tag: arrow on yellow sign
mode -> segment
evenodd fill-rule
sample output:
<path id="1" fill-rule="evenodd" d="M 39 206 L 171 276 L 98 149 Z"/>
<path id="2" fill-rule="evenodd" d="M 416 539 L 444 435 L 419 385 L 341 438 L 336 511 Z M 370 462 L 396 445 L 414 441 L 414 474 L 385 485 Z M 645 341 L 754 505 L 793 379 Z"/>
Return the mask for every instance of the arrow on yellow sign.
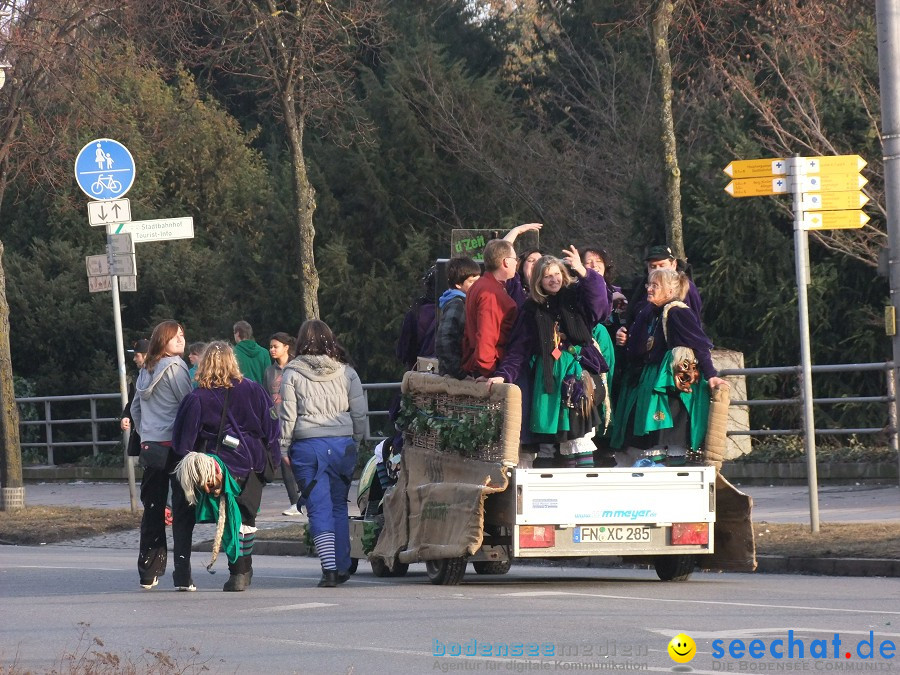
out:
<path id="1" fill-rule="evenodd" d="M 856 173 L 862 170 L 868 163 L 858 155 L 838 155 L 836 156 L 802 157 L 799 166 L 799 173 L 804 174 L 817 174 L 827 172 L 837 172 Z"/>
<path id="2" fill-rule="evenodd" d="M 801 201 L 801 210 L 806 211 L 820 211 L 854 209 L 862 208 L 869 200 L 868 196 L 861 192 L 854 190 L 849 191 L 828 192 L 816 193 L 803 193 Z"/>
<path id="3" fill-rule="evenodd" d="M 740 197 L 761 196 L 787 193 L 789 186 L 788 182 L 786 178 L 765 178 L 753 178 L 737 179 L 730 182 L 724 189 L 733 197 Z"/>
<path id="4" fill-rule="evenodd" d="M 839 211 L 805 212 L 802 215 L 802 229 L 807 230 L 840 229 L 857 229 L 863 227 L 870 219 L 866 213 L 860 210 L 841 210 Z"/>
<path id="5" fill-rule="evenodd" d="M 746 178 L 785 175 L 786 171 L 787 165 L 783 158 L 736 160 L 731 162 L 723 170 L 730 178 Z"/>
<path id="6" fill-rule="evenodd" d="M 848 191 L 859 190 L 868 182 L 866 178 L 854 171 L 850 172 L 832 172 L 815 175 L 798 176 L 794 179 L 800 181 L 801 190 L 804 192 L 825 192 Z"/>

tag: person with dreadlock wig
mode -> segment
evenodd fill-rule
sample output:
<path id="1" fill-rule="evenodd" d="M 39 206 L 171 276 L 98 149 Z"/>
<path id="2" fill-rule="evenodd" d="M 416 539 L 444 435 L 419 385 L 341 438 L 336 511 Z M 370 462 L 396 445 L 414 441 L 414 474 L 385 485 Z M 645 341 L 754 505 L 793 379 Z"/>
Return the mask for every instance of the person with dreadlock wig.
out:
<path id="1" fill-rule="evenodd" d="M 190 452 L 205 453 L 214 457 L 217 467 L 207 461 L 203 467 L 182 461 L 179 479 L 183 485 L 193 485 L 195 489 L 185 488 L 189 497 L 199 497 L 196 514 L 198 522 L 218 522 L 220 502 L 207 496 L 224 490 L 228 536 L 221 540 L 229 559 L 230 578 L 223 587 L 223 591 L 243 591 L 252 581 L 252 553 L 256 530 L 255 519 L 261 500 L 267 468 L 281 464 L 281 454 L 278 442 L 278 417 L 273 401 L 260 384 L 242 376 L 232 347 L 227 342 L 215 341 L 207 345 L 199 362 L 196 377 L 198 387 L 183 400 L 176 416 L 173 438 L 175 454 L 188 457 Z M 210 472 L 218 476 L 218 480 L 210 481 Z"/>
<path id="2" fill-rule="evenodd" d="M 288 454 L 309 516 L 309 530 L 319 556 L 323 572 L 318 587 L 333 587 L 348 580 L 351 562 L 347 500 L 356 461 L 357 444 L 364 436 L 367 408 L 361 382 L 348 357 L 328 326 L 320 320 L 306 320 L 299 329 L 296 345 L 297 356 L 285 366 L 281 389 L 281 446 Z"/>

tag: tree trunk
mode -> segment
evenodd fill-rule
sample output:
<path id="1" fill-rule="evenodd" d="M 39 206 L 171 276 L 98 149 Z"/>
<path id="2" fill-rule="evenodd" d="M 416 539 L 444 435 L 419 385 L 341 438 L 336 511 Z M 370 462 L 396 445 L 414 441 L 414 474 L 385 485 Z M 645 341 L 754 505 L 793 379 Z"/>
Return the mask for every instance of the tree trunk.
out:
<path id="1" fill-rule="evenodd" d="M 319 318 L 318 293 L 319 279 L 314 256 L 314 243 L 315 231 L 313 221 L 313 215 L 316 207 L 314 187 L 309 182 L 303 149 L 304 119 L 296 113 L 291 93 L 282 93 L 282 107 L 289 140 L 295 189 L 295 208 L 299 232 L 301 283 L 301 304 L 303 320 Z"/>
<path id="2" fill-rule="evenodd" d="M 2 459 L 0 466 L 0 482 L 3 488 L 22 488 L 23 484 L 18 412 L 15 400 L 10 344 L 9 310 L 6 298 L 5 285 L 5 274 L 3 268 L 3 244 L 0 240 L 0 455 Z"/>
<path id="3" fill-rule="evenodd" d="M 670 0 L 654 0 L 651 24 L 651 38 L 653 43 L 654 61 L 656 68 L 656 78 L 659 94 L 659 107 L 661 138 L 664 157 L 664 211 L 667 243 L 678 258 L 685 260 L 680 193 L 680 170 L 678 164 L 677 149 L 672 108 L 673 91 L 672 86 L 672 69 L 669 50 L 668 34 L 675 3 Z"/>

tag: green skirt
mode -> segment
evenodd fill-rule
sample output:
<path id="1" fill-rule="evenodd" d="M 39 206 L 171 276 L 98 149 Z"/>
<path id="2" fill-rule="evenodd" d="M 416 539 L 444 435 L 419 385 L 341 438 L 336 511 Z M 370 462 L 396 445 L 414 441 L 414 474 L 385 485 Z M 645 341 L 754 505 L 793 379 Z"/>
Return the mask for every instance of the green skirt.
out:
<path id="1" fill-rule="evenodd" d="M 569 410 L 562 402 L 562 384 L 565 377 L 570 374 L 580 378 L 582 373 L 582 367 L 575 357 L 580 354 L 581 347 L 575 347 L 576 355 L 566 351 L 562 351 L 560 358 L 555 360 L 553 367 L 553 391 L 547 394 L 544 390 L 542 371 L 542 356 L 533 357 L 533 370 L 535 377 L 533 385 L 530 430 L 535 433 L 548 434 L 555 434 L 570 430 Z"/>
<path id="2" fill-rule="evenodd" d="M 633 427 L 631 431 L 634 436 L 643 436 L 659 430 L 672 428 L 673 424 L 669 401 L 670 394 L 677 394 L 690 416 L 690 449 L 699 451 L 704 441 L 708 422 L 709 406 L 708 384 L 706 378 L 701 375 L 699 381 L 692 385 L 692 393 L 679 392 L 675 386 L 672 368 L 672 353 L 670 349 L 660 364 L 648 364 L 644 366 L 636 383 L 625 383 L 619 395 L 615 411 L 611 447 L 620 449 L 629 433 L 628 424 L 633 415 Z"/>

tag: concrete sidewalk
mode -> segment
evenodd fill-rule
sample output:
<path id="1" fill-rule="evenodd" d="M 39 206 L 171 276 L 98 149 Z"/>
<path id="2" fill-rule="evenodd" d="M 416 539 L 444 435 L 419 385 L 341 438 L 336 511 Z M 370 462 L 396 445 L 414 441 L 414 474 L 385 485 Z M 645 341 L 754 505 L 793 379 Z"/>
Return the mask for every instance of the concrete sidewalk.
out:
<path id="1" fill-rule="evenodd" d="M 820 523 L 885 522 L 900 523 L 900 485 L 847 485 L 821 487 L 818 494 Z M 38 483 L 26 485 L 25 500 L 27 506 L 42 505 L 102 508 L 129 508 L 130 502 L 127 483 L 73 481 L 65 483 Z M 808 573 L 841 576 L 900 576 L 900 560 L 823 558 L 807 559 L 759 556 L 759 572 Z M 753 522 L 810 524 L 809 489 L 799 486 L 735 486 L 753 498 Z M 262 529 L 270 529 L 296 523 L 306 523 L 306 516 L 285 516 L 281 513 L 290 505 L 282 482 L 277 482 L 265 488 L 257 525 Z M 138 547 L 138 531 L 127 531 L 67 542 L 63 545 L 122 549 Z M 258 541 L 258 554 L 302 554 L 300 542 L 276 542 Z M 214 524 L 196 526 L 194 539 L 198 542 L 214 538 Z M 351 489 L 350 515 L 358 515 L 355 502 L 356 482 Z"/>
<path id="2" fill-rule="evenodd" d="M 821 487 L 818 493 L 820 521 L 825 523 L 840 522 L 900 522 L 900 485 L 865 486 L 859 485 Z M 46 482 L 26 485 L 25 505 L 68 505 L 97 508 L 129 508 L 130 502 L 127 483 L 73 481 L 64 483 L 52 483 Z M 792 523 L 810 523 L 809 490 L 802 486 L 742 486 L 736 484 L 737 488 L 753 497 L 753 522 Z M 275 482 L 264 490 L 259 520 L 266 522 L 298 522 L 298 517 L 283 517 L 280 513 L 290 505 L 282 482 Z M 351 489 L 351 507 L 355 509 L 355 496 L 356 482 Z"/>

